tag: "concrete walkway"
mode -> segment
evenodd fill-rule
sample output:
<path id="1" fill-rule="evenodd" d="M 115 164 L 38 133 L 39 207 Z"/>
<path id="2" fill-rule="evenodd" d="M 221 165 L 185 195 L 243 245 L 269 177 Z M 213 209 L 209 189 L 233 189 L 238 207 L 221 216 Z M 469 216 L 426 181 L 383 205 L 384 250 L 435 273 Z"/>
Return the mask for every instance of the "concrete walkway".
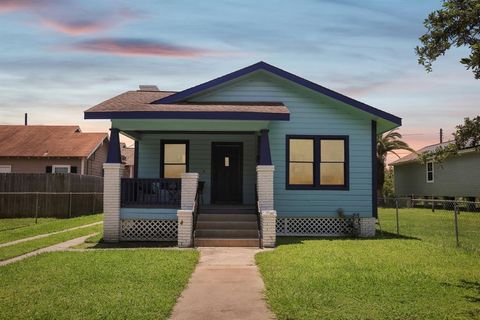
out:
<path id="1" fill-rule="evenodd" d="M 81 244 L 88 238 L 94 236 L 98 234 L 98 232 L 70 240 L 50 246 L 33 251 L 7 260 L 0 261 L 0 266 L 4 266 L 24 259 L 33 256 L 43 253 L 50 252 L 60 251 L 64 251 L 73 246 Z"/>
<path id="2" fill-rule="evenodd" d="M 233 248 L 198 248 L 201 254 L 200 261 L 191 277 L 188 285 L 175 305 L 171 318 L 173 320 L 194 319 L 199 320 L 234 319 L 238 320 L 251 319 L 259 320 L 268 319 L 275 319 L 274 315 L 268 308 L 264 298 L 264 285 L 254 261 L 254 255 L 261 250 L 254 248 Z"/>
<path id="3" fill-rule="evenodd" d="M 75 227 L 54 232 L 39 235 L 21 239 L 5 243 L 0 244 L 0 248 L 24 242 L 38 239 L 47 237 L 53 235 L 70 231 L 88 227 L 97 225 L 103 223 L 103 221 L 99 221 L 99 222 L 92 223 Z"/>

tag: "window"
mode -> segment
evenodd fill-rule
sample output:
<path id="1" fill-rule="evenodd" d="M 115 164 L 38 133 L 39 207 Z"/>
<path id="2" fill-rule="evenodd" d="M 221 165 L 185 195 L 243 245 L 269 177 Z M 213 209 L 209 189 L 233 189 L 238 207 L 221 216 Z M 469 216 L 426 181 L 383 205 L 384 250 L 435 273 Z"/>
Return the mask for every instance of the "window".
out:
<path id="1" fill-rule="evenodd" d="M 70 165 L 53 165 L 52 168 L 52 172 L 55 173 L 70 173 L 70 169 L 71 169 Z"/>
<path id="2" fill-rule="evenodd" d="M 433 162 L 427 162 L 426 165 L 426 182 L 429 183 L 433 183 L 434 181 L 434 166 Z"/>
<path id="3" fill-rule="evenodd" d="M 162 141 L 161 146 L 162 153 L 161 176 L 163 178 L 180 178 L 182 173 L 188 172 L 188 141 Z"/>
<path id="4" fill-rule="evenodd" d="M 0 165 L 0 173 L 10 173 L 11 171 L 11 165 Z"/>
<path id="5" fill-rule="evenodd" d="M 348 189 L 348 136 L 287 136 L 287 189 Z"/>

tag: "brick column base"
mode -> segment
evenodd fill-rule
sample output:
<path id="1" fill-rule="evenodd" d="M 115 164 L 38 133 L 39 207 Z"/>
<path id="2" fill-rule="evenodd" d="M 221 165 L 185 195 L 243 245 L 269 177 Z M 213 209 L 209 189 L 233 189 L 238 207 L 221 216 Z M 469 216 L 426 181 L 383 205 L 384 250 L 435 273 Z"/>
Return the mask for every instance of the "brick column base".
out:
<path id="1" fill-rule="evenodd" d="M 178 224 L 178 246 L 183 248 L 190 247 L 194 244 L 192 242 L 193 216 L 193 212 L 190 210 L 177 210 Z"/>
<path id="2" fill-rule="evenodd" d="M 275 247 L 276 243 L 276 220 L 277 214 L 275 210 L 265 210 L 261 212 L 261 224 L 263 240 L 263 247 L 270 248 Z"/>
<path id="3" fill-rule="evenodd" d="M 375 236 L 376 224 L 376 218 L 360 218 L 360 229 L 359 236 L 362 237 L 373 237 Z"/>
<path id="4" fill-rule="evenodd" d="M 122 173 L 125 165 L 117 163 L 103 163 L 104 173 L 104 200 L 103 204 L 104 208 L 103 239 L 107 242 L 118 242 L 120 238 L 120 185 Z"/>

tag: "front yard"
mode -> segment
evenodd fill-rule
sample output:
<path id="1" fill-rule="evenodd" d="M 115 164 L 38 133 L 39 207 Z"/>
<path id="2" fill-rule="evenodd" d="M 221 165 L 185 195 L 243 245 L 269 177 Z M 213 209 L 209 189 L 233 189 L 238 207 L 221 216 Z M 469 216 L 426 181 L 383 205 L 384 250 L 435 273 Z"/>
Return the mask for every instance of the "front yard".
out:
<path id="1" fill-rule="evenodd" d="M 471 250 L 472 244 L 479 245 L 480 219 L 464 214 L 462 218 L 479 223 L 465 228 L 463 240 L 469 246 L 456 250 L 451 216 L 437 216 L 427 209 L 416 209 L 410 212 L 402 212 L 400 230 L 413 237 L 396 237 L 387 233 L 374 239 L 311 239 L 281 238 L 275 251 L 258 253 L 256 259 L 265 282 L 268 303 L 279 319 L 467 319 L 480 319 L 480 257 L 477 250 Z M 391 232 L 395 231 L 393 210 L 383 210 L 379 213 L 383 228 Z"/>
<path id="2" fill-rule="evenodd" d="M 177 298 L 185 286 L 198 258 L 198 253 L 193 250 L 173 250 L 153 249 L 119 250 L 90 250 L 86 252 L 61 252 L 45 254 L 9 265 L 0 268 L 0 318 L 6 319 L 166 319 Z"/>

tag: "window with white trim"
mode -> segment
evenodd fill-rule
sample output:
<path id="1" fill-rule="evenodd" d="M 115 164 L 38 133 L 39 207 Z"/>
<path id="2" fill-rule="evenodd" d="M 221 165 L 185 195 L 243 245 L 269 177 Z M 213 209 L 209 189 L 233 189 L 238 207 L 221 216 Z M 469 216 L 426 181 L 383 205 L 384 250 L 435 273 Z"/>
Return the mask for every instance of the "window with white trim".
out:
<path id="1" fill-rule="evenodd" d="M 427 162 L 426 165 L 426 182 L 429 183 L 433 183 L 434 181 L 434 163 L 432 162 Z"/>
<path id="2" fill-rule="evenodd" d="M 55 173 L 61 173 L 65 174 L 66 173 L 70 173 L 71 170 L 71 166 L 69 165 L 53 165 L 52 168 L 52 172 Z"/>
<path id="3" fill-rule="evenodd" d="M 11 173 L 11 165 L 0 165 L 0 173 Z"/>

